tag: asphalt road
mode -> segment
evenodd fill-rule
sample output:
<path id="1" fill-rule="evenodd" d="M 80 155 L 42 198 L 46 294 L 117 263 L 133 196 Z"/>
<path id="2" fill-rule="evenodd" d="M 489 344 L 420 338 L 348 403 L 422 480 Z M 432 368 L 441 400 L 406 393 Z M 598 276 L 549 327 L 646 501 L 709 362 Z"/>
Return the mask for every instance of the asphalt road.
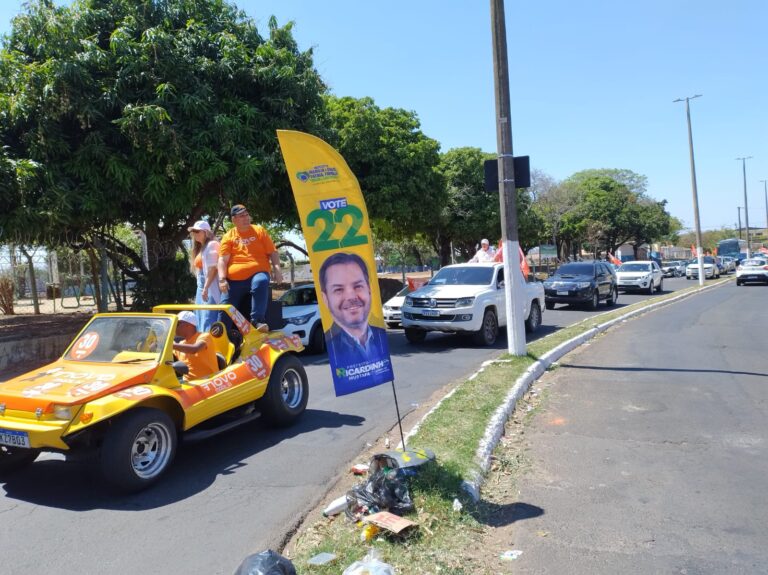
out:
<path id="1" fill-rule="evenodd" d="M 762 285 L 736 287 L 735 282 L 633 320 L 562 359 L 559 367 L 537 383 L 550 397 L 525 433 L 526 453 L 532 469 L 516 482 L 520 502 L 542 509 L 543 514 L 515 523 L 505 539 L 524 553 L 502 572 L 527 573 L 612 574 L 618 573 L 745 574 L 768 573 L 768 499 L 764 493 L 768 471 L 768 372 L 765 356 L 765 304 L 768 288 Z"/>
<path id="2" fill-rule="evenodd" d="M 61 455 L 44 454 L 35 464 L 9 478 L 3 485 L 0 506 L 1 574 L 60 572 L 127 574 L 146 573 L 205 575 L 232 573 L 244 556 L 277 545 L 303 514 L 323 497 L 330 483 L 369 443 L 373 443 L 397 423 L 390 385 L 339 398 L 334 396 L 326 357 L 308 356 L 304 358 L 310 381 L 310 402 L 304 418 L 292 428 L 275 431 L 258 422 L 200 443 L 182 446 L 168 475 L 153 489 L 131 496 L 117 495 L 101 484 L 93 463 L 64 461 Z M 505 336 L 493 348 L 477 348 L 466 338 L 450 335 L 430 334 L 424 343 L 414 347 L 406 342 L 401 330 L 391 330 L 389 336 L 401 413 L 410 412 L 445 385 L 466 377 L 484 361 L 506 349 Z M 538 337 L 590 315 L 608 310 L 603 304 L 597 312 L 561 307 L 544 313 L 544 323 Z M 621 294 L 617 307 L 655 296 Z M 691 286 L 692 282 L 665 279 L 665 291 Z"/>

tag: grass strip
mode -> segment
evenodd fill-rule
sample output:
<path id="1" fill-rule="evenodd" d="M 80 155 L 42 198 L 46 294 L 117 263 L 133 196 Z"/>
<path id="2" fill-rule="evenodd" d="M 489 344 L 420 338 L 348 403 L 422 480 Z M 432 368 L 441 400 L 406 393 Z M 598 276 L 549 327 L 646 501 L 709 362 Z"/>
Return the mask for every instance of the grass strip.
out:
<path id="1" fill-rule="evenodd" d="M 647 300 L 586 319 L 529 344 L 527 356 L 501 355 L 503 361 L 488 365 L 472 378 L 460 384 L 453 395 L 445 400 L 421 425 L 409 442 L 409 447 L 431 448 L 437 455 L 437 461 L 411 480 L 410 487 L 416 510 L 409 518 L 420 526 L 400 537 L 379 534 L 372 542 L 361 541 L 362 528 L 353 524 L 342 514 L 334 518 L 321 520 L 305 529 L 297 538 L 291 556 L 298 573 L 338 574 L 355 561 L 361 560 L 371 546 L 377 549 L 383 561 L 393 566 L 399 575 L 423 574 L 460 575 L 481 573 L 483 568 L 465 550 L 476 549 L 485 531 L 492 528 L 491 516 L 494 512 L 494 505 L 485 501 L 473 502 L 461 489 L 462 480 L 478 470 L 475 455 L 490 418 L 519 377 L 544 353 L 596 326 L 649 305 Z M 321 551 L 334 553 L 338 556 L 334 562 L 323 566 L 308 566 L 307 560 Z M 652 299 L 653 304 L 701 289 L 694 286 Z M 454 502 L 457 498 L 463 506 L 461 512 L 454 511 Z"/>

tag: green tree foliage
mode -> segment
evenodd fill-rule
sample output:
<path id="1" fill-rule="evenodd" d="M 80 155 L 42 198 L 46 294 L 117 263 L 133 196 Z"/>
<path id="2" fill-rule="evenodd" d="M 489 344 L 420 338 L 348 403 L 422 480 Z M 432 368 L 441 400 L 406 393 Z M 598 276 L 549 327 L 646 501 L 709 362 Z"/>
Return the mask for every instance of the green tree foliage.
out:
<path id="1" fill-rule="evenodd" d="M 447 192 L 447 200 L 440 213 L 440 225 L 435 236 L 435 246 L 439 253 L 443 264 L 450 263 L 450 243 L 464 260 L 473 256 L 481 239 L 486 237 L 494 246 L 502 236 L 500 211 L 499 192 L 486 192 L 484 184 L 484 161 L 495 159 L 497 155 L 483 152 L 479 148 L 469 147 L 450 149 L 441 156 L 440 171 L 445 179 Z M 527 249 L 537 243 L 542 223 L 540 217 L 531 209 L 532 197 L 526 189 L 516 189 L 516 202 L 518 221 L 518 237 L 523 249 Z"/>
<path id="2" fill-rule="evenodd" d="M 214 214 L 235 202 L 247 203 L 255 220 L 295 220 L 295 208 L 274 131 L 281 127 L 318 133 L 325 86 L 313 66 L 311 51 L 299 52 L 289 26 L 279 27 L 271 18 L 268 39 L 261 36 L 252 21 L 224 0 L 75 0 L 71 6 L 58 7 L 48 0 L 36 0 L 15 21 L 0 58 L 0 133 L 4 147 L 0 163 L 3 178 L 9 172 L 17 174 L 9 209 L 0 213 L 0 224 L 7 231 L 34 242 L 79 241 L 97 231 L 112 253 L 129 254 L 134 268 L 147 272 L 136 252 L 107 233 L 111 225 L 124 221 L 147 231 L 151 267 L 174 260 L 187 226 L 204 214 Z M 174 280 L 159 272 L 150 281 L 173 284 Z M 21 185 L 32 180 L 36 186 Z"/>
<path id="3" fill-rule="evenodd" d="M 438 213 L 445 200 L 444 184 L 437 169 L 440 161 L 438 142 L 421 133 L 419 119 L 414 112 L 391 108 L 380 109 L 371 98 L 334 97 L 329 95 L 326 99 L 333 134 L 329 142 L 336 147 L 358 179 L 365 198 L 370 217 L 380 237 L 384 239 L 402 239 L 421 231 L 429 224 L 432 214 Z"/>

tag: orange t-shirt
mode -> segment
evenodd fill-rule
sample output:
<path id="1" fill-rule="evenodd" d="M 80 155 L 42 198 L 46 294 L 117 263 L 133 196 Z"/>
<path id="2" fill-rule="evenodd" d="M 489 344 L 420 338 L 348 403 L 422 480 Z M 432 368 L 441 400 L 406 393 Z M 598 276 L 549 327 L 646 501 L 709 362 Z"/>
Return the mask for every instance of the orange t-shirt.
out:
<path id="1" fill-rule="evenodd" d="M 184 340 L 183 343 L 188 344 L 194 344 L 200 341 L 204 341 L 207 346 L 196 353 L 175 352 L 180 360 L 183 361 L 189 366 L 189 373 L 183 378 L 188 381 L 195 380 L 207 377 L 218 371 L 218 365 L 214 343 L 211 334 L 206 332 L 202 333 L 198 332 L 194 338 Z"/>
<path id="2" fill-rule="evenodd" d="M 244 280 L 259 272 L 269 272 L 271 268 L 269 255 L 277 250 L 265 229 L 259 225 L 251 225 L 249 232 L 241 233 L 234 227 L 224 234 L 220 243 L 219 256 L 229 256 L 227 272 L 227 277 L 236 280 Z"/>

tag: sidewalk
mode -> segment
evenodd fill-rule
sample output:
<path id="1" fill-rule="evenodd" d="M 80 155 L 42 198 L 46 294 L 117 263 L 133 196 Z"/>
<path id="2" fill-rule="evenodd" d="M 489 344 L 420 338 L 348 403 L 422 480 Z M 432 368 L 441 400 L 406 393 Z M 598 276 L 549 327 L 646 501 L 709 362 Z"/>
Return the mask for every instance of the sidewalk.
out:
<path id="1" fill-rule="evenodd" d="M 505 510 L 515 507 L 523 513 L 500 516 L 497 528 L 490 531 L 477 559 L 495 573 L 599 574 L 712 573 L 745 574 L 768 573 L 768 525 L 768 501 L 764 489 L 768 468 L 766 456 L 766 371 L 757 334 L 731 321 L 737 304 L 728 307 L 728 290 L 715 290 L 664 311 L 640 317 L 562 358 L 560 367 L 534 384 L 536 409 L 529 424 L 511 422 L 484 492 Z M 510 550 L 523 551 L 517 559 L 499 564 L 498 555 Z M 508 472 L 513 466 L 524 471 L 518 474 Z"/>

